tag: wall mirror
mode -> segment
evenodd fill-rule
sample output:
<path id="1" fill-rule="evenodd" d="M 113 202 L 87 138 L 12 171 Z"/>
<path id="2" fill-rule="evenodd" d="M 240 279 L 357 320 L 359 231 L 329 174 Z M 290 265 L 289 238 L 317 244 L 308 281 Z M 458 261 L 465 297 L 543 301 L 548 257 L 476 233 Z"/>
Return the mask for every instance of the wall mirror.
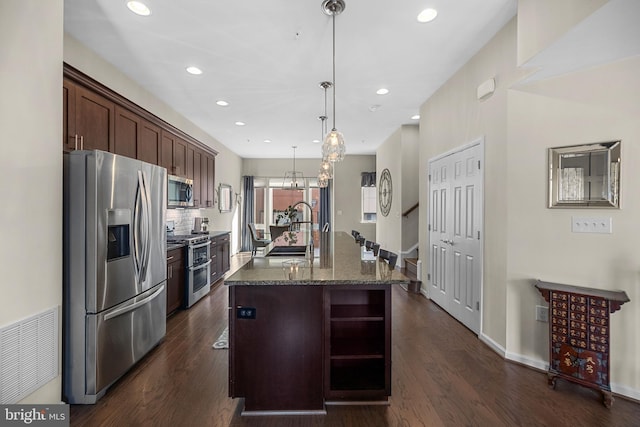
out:
<path id="1" fill-rule="evenodd" d="M 620 150 L 621 141 L 608 142 L 552 148 L 548 148 L 549 172 L 549 207 L 554 208 L 579 207 L 619 208 L 620 172 L 621 155 Z"/>
<path id="2" fill-rule="evenodd" d="M 218 190 L 218 201 L 219 211 L 222 213 L 227 212 L 231 212 L 232 208 L 233 198 L 233 193 L 231 185 L 220 183 Z"/>

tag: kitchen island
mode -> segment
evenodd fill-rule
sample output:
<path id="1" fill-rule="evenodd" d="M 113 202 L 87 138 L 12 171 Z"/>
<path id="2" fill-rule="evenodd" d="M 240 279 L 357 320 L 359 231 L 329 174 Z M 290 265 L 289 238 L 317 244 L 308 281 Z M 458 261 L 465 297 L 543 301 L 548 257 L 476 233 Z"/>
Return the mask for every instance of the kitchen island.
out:
<path id="1" fill-rule="evenodd" d="M 309 246 L 306 257 L 269 256 L 255 257 L 224 282 L 229 288 L 229 397 L 244 398 L 244 414 L 324 413 L 326 404 L 366 404 L 387 403 L 391 390 L 391 285 L 408 283 L 409 279 L 399 271 L 391 269 L 344 232 L 321 233 L 318 247 Z M 299 233 L 290 244 L 308 246 L 308 238 Z M 283 246 L 283 241 L 275 241 L 274 246 Z M 272 246 L 265 253 L 271 253 Z"/>

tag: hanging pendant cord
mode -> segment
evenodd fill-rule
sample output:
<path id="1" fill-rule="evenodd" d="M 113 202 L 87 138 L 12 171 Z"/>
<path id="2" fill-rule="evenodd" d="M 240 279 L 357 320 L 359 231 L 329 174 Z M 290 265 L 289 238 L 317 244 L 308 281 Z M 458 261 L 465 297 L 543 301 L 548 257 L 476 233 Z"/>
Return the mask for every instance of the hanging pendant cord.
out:
<path id="1" fill-rule="evenodd" d="M 333 97 L 333 131 L 337 130 L 336 129 L 335 119 L 336 115 L 335 106 L 335 90 L 336 86 L 335 77 L 335 56 L 336 58 L 335 51 L 335 15 L 336 13 L 335 8 L 335 4 L 332 16 L 332 28 L 333 36 L 332 53 L 333 51 L 332 57 L 333 65 L 332 69 L 333 79 L 333 93 L 332 91 Z"/>

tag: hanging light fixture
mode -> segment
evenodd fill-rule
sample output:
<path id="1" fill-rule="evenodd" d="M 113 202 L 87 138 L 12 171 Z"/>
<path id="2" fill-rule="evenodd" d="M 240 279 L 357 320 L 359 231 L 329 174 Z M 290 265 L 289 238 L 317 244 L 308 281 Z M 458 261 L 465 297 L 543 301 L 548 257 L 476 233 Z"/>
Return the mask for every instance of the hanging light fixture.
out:
<path id="1" fill-rule="evenodd" d="M 324 188 L 328 187 L 329 180 L 333 178 L 333 167 L 332 163 L 327 160 L 323 158 L 321 163 L 319 172 L 318 177 L 318 185 L 320 188 Z M 322 123 L 322 137 L 325 133 L 325 120 L 327 119 L 326 115 L 318 117 Z"/>
<path id="2" fill-rule="evenodd" d="M 333 68 L 333 126 L 331 131 L 324 140 L 322 148 L 323 158 L 331 162 L 338 162 L 343 160 L 345 155 L 345 145 L 344 138 L 341 132 L 337 131 L 335 120 L 336 113 L 335 102 L 335 17 L 344 11 L 346 6 L 344 0 L 323 0 L 322 7 L 324 13 L 332 17 L 333 34 L 332 32 L 333 40 L 332 50 Z"/>
<path id="3" fill-rule="evenodd" d="M 329 180 L 333 178 L 333 163 L 323 156 L 318 176 L 318 187 L 324 188 L 328 186 Z M 321 139 L 324 139 L 326 132 L 327 108 L 327 89 L 332 87 L 332 83 L 327 81 L 320 82 L 320 87 L 324 89 L 324 115 L 318 117 L 321 122 Z"/>
<path id="4" fill-rule="evenodd" d="M 293 156 L 293 170 L 285 172 L 282 188 L 289 190 L 295 190 L 304 189 L 305 185 L 304 176 L 302 172 L 295 170 L 295 151 L 298 146 L 292 146 L 294 151 Z"/>

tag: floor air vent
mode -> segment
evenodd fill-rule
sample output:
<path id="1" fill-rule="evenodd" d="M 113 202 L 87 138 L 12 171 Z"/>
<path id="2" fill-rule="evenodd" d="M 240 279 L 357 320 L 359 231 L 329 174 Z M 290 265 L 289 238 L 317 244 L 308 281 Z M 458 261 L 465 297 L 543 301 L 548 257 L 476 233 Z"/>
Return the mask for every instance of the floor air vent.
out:
<path id="1" fill-rule="evenodd" d="M 21 400 L 48 382 L 58 376 L 58 307 L 49 310 L 0 329 L 0 404 L 12 404 Z"/>

